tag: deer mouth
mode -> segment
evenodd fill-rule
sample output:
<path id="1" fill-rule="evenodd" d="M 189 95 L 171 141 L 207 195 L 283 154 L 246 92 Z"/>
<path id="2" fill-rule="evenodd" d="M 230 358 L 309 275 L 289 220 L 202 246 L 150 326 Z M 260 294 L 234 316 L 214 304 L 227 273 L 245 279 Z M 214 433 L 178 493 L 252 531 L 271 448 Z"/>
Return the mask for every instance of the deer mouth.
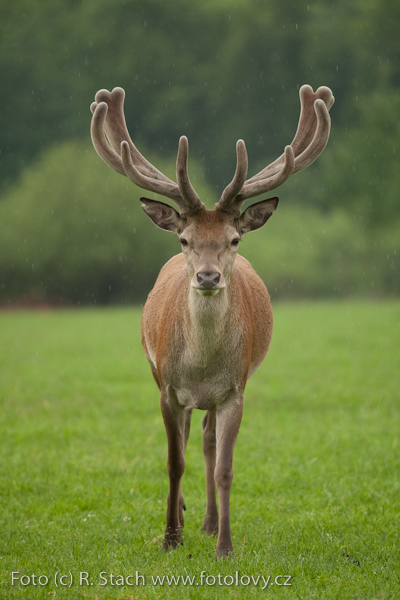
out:
<path id="1" fill-rule="evenodd" d="M 209 282 L 204 285 L 199 285 L 196 281 L 196 283 L 192 282 L 192 288 L 194 288 L 201 296 L 206 297 L 211 297 L 217 295 L 220 291 L 226 287 L 226 284 L 224 280 L 221 280 L 218 284 L 211 286 Z"/>
<path id="2" fill-rule="evenodd" d="M 196 290 L 201 296 L 206 297 L 214 296 L 223 288 L 207 289 L 197 287 L 195 287 Z"/>

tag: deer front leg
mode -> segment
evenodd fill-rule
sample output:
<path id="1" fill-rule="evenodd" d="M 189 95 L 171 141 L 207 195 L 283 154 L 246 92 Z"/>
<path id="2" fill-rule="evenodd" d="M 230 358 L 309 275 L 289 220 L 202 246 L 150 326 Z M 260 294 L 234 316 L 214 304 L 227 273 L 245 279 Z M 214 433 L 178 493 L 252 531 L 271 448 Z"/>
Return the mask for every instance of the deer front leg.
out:
<path id="1" fill-rule="evenodd" d="M 233 547 L 231 538 L 230 523 L 230 493 L 233 477 L 233 471 L 232 467 L 233 459 L 233 453 L 235 444 L 239 430 L 243 411 L 243 395 L 236 396 L 225 403 L 217 410 L 216 419 L 216 457 L 215 480 L 218 492 L 219 500 L 219 511 L 218 538 L 216 548 L 217 555 L 222 557 L 233 556 Z"/>
<path id="2" fill-rule="evenodd" d="M 206 491 L 207 495 L 206 508 L 206 514 L 203 523 L 202 529 L 209 535 L 218 533 L 218 512 L 216 500 L 216 491 L 214 473 L 215 475 L 216 457 L 216 410 L 208 410 L 202 422 L 203 430 L 203 452 L 205 464 L 206 478 Z"/>
<path id="3" fill-rule="evenodd" d="M 190 417 L 184 409 L 178 405 L 175 393 L 169 391 L 161 393 L 161 408 L 167 436 L 168 446 L 168 456 L 167 465 L 169 477 L 169 491 L 167 505 L 167 511 L 166 528 L 163 543 L 163 548 L 166 549 L 170 547 L 175 548 L 181 543 L 182 538 L 183 516 L 182 510 L 184 505 L 181 489 L 181 481 L 185 468 L 185 463 L 184 454 L 189 431 Z"/>
<path id="4" fill-rule="evenodd" d="M 189 437 L 191 420 L 192 410 L 190 409 L 185 409 L 185 417 L 184 440 L 184 454 L 185 454 L 187 443 Z M 184 526 L 184 521 L 183 510 L 186 510 L 186 507 L 183 496 L 181 491 L 179 504 L 180 504 L 179 514 L 179 518 L 181 530 Z"/>

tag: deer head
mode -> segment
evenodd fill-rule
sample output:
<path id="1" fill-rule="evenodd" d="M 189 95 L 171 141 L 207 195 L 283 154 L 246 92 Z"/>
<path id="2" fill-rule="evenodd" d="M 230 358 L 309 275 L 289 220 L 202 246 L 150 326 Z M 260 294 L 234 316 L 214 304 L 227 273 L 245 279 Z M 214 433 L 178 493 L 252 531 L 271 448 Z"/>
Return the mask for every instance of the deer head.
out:
<path id="1" fill-rule="evenodd" d="M 138 186 L 172 200 L 178 206 L 178 211 L 168 204 L 142 197 L 142 208 L 158 227 L 175 233 L 179 236 L 191 280 L 191 286 L 204 296 L 214 295 L 224 288 L 231 272 L 239 243 L 245 234 L 263 226 L 277 207 L 279 198 L 275 197 L 253 204 L 241 213 L 241 206 L 245 200 L 269 192 L 282 184 L 292 175 L 311 165 L 323 150 L 328 140 L 330 129 L 329 111 L 334 101 L 331 89 L 322 86 L 314 93 L 310 86 L 305 85 L 300 88 L 301 113 L 296 134 L 291 144 L 286 147 L 282 155 L 254 176 L 247 180 L 248 160 L 245 142 L 239 139 L 236 146 L 237 164 L 233 179 L 225 188 L 214 210 L 207 210 L 190 182 L 187 165 L 188 157 L 188 139 L 183 135 L 179 141 L 176 168 L 176 184 L 152 165 L 139 151 L 131 139 L 126 126 L 123 107 L 125 95 L 124 89 L 117 87 L 111 92 L 100 89 L 91 108 L 93 114 L 91 132 L 93 144 L 100 157 L 114 170 L 126 176 Z"/>

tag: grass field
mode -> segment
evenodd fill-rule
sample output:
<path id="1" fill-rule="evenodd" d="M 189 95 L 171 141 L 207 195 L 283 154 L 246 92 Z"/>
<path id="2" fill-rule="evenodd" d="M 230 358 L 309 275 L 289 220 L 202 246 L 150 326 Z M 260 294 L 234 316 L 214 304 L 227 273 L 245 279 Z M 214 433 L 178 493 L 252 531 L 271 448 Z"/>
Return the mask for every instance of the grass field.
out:
<path id="1" fill-rule="evenodd" d="M 246 392 L 244 417 L 235 452 L 231 508 L 235 559 L 223 561 L 214 558 L 215 542 L 200 531 L 205 509 L 205 487 L 201 440 L 201 411 L 194 412 L 183 486 L 186 503 L 184 545 L 166 554 L 161 548 L 167 496 L 166 443 L 157 390 L 140 347 L 140 310 L 134 309 L 61 311 L 37 313 L 11 312 L 0 313 L 1 459 L 1 503 L 0 530 L 1 600 L 18 598 L 97 599 L 259 597 L 309 599 L 399 599 L 400 435 L 399 409 L 400 303 L 321 303 L 276 304 L 273 342 L 267 360 L 249 382 Z M 156 576 L 180 577 L 179 583 L 155 581 Z M 11 585 L 11 572 L 18 572 L 16 585 Z"/>

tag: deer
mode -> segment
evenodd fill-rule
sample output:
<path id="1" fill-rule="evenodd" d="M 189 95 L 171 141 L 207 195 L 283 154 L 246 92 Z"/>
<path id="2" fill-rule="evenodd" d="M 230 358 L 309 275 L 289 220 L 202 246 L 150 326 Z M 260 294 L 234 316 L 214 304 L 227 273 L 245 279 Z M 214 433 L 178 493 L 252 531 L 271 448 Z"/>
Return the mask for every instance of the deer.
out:
<path id="1" fill-rule="evenodd" d="M 141 197 L 141 208 L 157 227 L 178 235 L 182 250 L 163 266 L 143 308 L 141 327 L 142 345 L 160 394 L 160 404 L 167 437 L 169 489 L 163 549 L 174 549 L 181 544 L 185 505 L 181 484 L 185 468 L 185 452 L 189 435 L 192 409 L 206 411 L 202 422 L 206 488 L 206 507 L 202 529 L 209 535 L 217 536 L 216 557 L 234 557 L 230 521 L 230 495 L 233 478 L 233 453 L 242 418 L 245 386 L 249 378 L 263 362 L 271 342 L 273 323 L 272 305 L 266 286 L 247 260 L 237 252 L 244 235 L 262 227 L 277 208 L 279 197 L 273 197 L 251 204 L 242 212 L 241 207 L 245 201 L 276 189 L 292 175 L 311 165 L 325 148 L 329 137 L 331 121 L 329 111 L 334 102 L 332 91 L 323 85 L 314 92 L 310 85 L 303 85 L 299 91 L 301 108 L 298 126 L 293 140 L 279 157 L 252 177 L 247 178 L 248 158 L 244 140 L 238 140 L 236 146 L 236 169 L 232 180 L 223 191 L 220 199 L 213 209 L 207 209 L 192 186 L 188 172 L 188 140 L 185 135 L 179 138 L 176 165 L 176 182 L 167 177 L 143 156 L 130 138 L 124 115 L 125 92 L 121 87 L 98 91 L 92 104 L 91 138 L 95 149 L 101 159 L 115 171 L 129 178 L 136 186 L 170 200 L 176 207 L 164 202 Z"/>

